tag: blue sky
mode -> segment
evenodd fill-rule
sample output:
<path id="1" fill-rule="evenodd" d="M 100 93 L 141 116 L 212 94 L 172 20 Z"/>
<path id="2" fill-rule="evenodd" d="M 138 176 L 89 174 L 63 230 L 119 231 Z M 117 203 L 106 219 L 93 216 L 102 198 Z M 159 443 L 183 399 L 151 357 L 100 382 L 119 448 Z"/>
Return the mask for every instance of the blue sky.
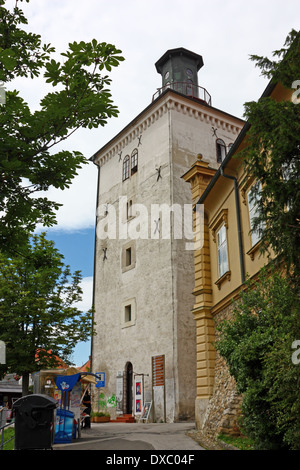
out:
<path id="1" fill-rule="evenodd" d="M 169 49 L 183 47 L 203 56 L 204 64 L 198 75 L 199 82 L 212 96 L 212 105 L 238 117 L 243 117 L 244 103 L 260 97 L 268 82 L 249 59 L 250 54 L 271 56 L 273 51 L 282 47 L 286 37 L 292 28 L 299 30 L 300 0 L 253 0 L 246 2 L 238 0 L 164 0 L 92 0 L 31 0 L 20 4 L 29 22 L 28 30 L 41 35 L 43 43 L 49 43 L 57 49 L 56 59 L 61 60 L 60 53 L 66 50 L 69 42 L 97 40 L 113 44 L 124 52 L 125 61 L 110 73 L 113 100 L 120 110 L 119 118 L 112 118 L 104 128 L 77 131 L 62 145 L 64 149 L 81 151 L 88 159 L 120 131 L 151 102 L 152 96 L 161 85 L 161 78 L 153 65 Z M 94 233 L 97 183 L 97 168 L 90 162 L 81 169 L 70 188 L 64 192 L 50 189 L 46 194 L 49 198 L 63 204 L 57 215 L 57 227 L 46 231 L 73 270 L 82 270 L 84 295 L 82 309 L 90 308 L 92 301 L 92 285 L 94 250 Z M 32 109 L 38 108 L 40 100 L 49 90 L 41 76 L 32 80 L 17 79 L 6 88 L 20 90 L 21 95 Z M 76 346 L 73 357 L 74 363 L 79 366 L 88 360 L 90 344 Z M 12 9 L 16 0 L 6 0 L 5 6 Z"/>
<path id="2" fill-rule="evenodd" d="M 48 230 L 47 237 L 55 242 L 55 245 L 59 252 L 64 255 L 64 262 L 66 265 L 70 265 L 72 273 L 73 271 L 80 270 L 83 278 L 84 298 L 82 305 L 82 310 L 89 309 L 92 305 L 92 285 L 93 271 L 94 245 L 95 229 L 92 227 L 73 232 L 66 232 L 62 230 Z M 88 360 L 90 352 L 90 340 L 85 343 L 79 343 L 75 349 L 72 357 L 72 361 L 75 365 L 80 366 Z"/>

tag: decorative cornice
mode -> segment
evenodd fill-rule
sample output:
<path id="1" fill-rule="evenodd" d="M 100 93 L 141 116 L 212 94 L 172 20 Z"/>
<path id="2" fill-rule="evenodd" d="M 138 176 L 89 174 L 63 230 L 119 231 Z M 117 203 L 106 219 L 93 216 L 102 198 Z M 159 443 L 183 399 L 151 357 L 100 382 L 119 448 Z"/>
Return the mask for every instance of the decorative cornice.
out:
<path id="1" fill-rule="evenodd" d="M 101 167 L 108 161 L 123 150 L 130 143 L 137 138 L 170 110 L 189 116 L 206 123 L 228 131 L 237 136 L 240 131 L 240 127 L 232 122 L 227 122 L 223 119 L 218 114 L 223 112 L 213 108 L 193 101 L 189 101 L 184 97 L 170 94 L 162 97 L 162 101 L 156 101 L 143 112 L 129 125 L 124 128 L 111 142 L 107 144 L 107 149 L 103 148 L 102 155 L 100 150 L 95 154 L 94 159 Z M 239 118 L 232 117 L 232 121 Z"/>

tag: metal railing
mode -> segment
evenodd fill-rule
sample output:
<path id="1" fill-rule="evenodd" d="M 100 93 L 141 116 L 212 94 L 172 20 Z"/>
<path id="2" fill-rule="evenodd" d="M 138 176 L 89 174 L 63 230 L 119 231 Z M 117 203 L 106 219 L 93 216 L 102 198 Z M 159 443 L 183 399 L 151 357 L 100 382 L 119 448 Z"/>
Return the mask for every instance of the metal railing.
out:
<path id="1" fill-rule="evenodd" d="M 0 408 L 0 450 L 2 450 L 4 449 L 4 445 L 13 440 L 14 440 L 14 435 L 9 438 L 8 440 L 4 441 L 4 430 L 9 427 L 12 426 L 14 426 L 14 422 L 12 421 L 8 423 L 7 422 L 7 415 L 8 409 L 4 407 L 2 408 Z"/>
<path id="2" fill-rule="evenodd" d="M 189 82 L 171 82 L 162 87 L 157 89 L 156 93 L 152 96 L 152 102 L 168 89 L 171 89 L 175 91 L 190 97 L 195 98 L 206 103 L 210 106 L 212 105 L 211 95 L 207 91 L 206 89 L 200 86 L 195 85 Z"/>

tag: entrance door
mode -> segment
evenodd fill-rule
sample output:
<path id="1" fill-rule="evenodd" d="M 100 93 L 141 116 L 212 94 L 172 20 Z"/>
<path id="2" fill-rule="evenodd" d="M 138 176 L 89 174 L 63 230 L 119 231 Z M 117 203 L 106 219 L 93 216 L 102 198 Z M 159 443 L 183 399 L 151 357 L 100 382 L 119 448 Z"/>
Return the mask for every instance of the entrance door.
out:
<path id="1" fill-rule="evenodd" d="M 133 377 L 133 368 L 132 363 L 128 362 L 125 367 L 126 385 L 125 406 L 125 411 L 124 409 L 125 414 L 132 414 L 132 405 L 133 397 L 132 393 Z"/>

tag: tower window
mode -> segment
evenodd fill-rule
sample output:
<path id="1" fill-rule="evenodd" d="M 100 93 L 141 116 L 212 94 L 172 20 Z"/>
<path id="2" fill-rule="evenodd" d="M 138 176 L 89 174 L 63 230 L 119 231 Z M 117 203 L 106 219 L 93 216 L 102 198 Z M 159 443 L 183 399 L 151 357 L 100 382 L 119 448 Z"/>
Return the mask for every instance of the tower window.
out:
<path id="1" fill-rule="evenodd" d="M 136 264 L 136 250 L 135 241 L 133 240 L 124 245 L 122 248 L 121 257 L 121 265 L 122 273 L 125 273 L 135 268 Z"/>
<path id="2" fill-rule="evenodd" d="M 138 150 L 136 149 L 134 149 L 131 155 L 131 175 L 132 175 L 137 172 L 138 166 Z"/>
<path id="3" fill-rule="evenodd" d="M 136 313 L 137 315 L 136 308 L 136 300 L 137 299 L 133 298 L 127 300 L 122 303 L 121 312 L 122 310 L 121 319 L 121 328 L 126 328 L 134 326 L 136 322 Z"/>
<path id="4" fill-rule="evenodd" d="M 126 259 L 125 258 L 126 267 L 131 265 L 132 263 L 132 258 L 131 247 L 127 249 L 126 250 L 125 257 Z"/>
<path id="5" fill-rule="evenodd" d="M 129 169 L 130 159 L 128 154 L 124 159 L 123 162 L 123 181 L 124 181 L 129 178 Z"/>
<path id="6" fill-rule="evenodd" d="M 126 219 L 128 220 L 129 219 L 133 216 L 132 210 L 133 202 L 132 200 L 128 200 L 127 203 Z"/>
<path id="7" fill-rule="evenodd" d="M 127 305 L 126 307 L 125 305 L 125 323 L 131 322 L 132 318 L 131 317 L 131 305 Z"/>
<path id="8" fill-rule="evenodd" d="M 225 159 L 226 155 L 226 146 L 223 140 L 219 139 L 217 139 L 216 144 L 217 162 L 220 163 Z"/>

